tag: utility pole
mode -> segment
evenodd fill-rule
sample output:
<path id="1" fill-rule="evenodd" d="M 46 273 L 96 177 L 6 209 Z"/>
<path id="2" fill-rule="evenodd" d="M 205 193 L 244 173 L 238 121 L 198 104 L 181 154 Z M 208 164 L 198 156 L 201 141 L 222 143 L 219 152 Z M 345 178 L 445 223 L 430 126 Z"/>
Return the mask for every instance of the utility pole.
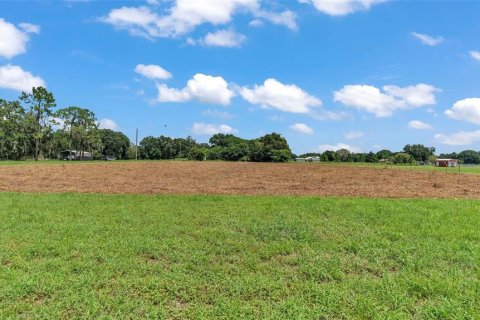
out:
<path id="1" fill-rule="evenodd" d="M 136 128 L 136 134 L 135 147 L 136 145 L 135 151 L 135 156 L 137 161 L 138 159 L 138 128 Z"/>

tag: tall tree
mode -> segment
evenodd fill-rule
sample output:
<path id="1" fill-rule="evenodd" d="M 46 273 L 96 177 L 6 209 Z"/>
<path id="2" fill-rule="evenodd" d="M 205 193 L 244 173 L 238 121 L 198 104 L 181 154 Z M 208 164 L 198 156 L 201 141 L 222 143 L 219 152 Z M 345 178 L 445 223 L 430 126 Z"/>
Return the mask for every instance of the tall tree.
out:
<path id="1" fill-rule="evenodd" d="M 43 139 L 45 135 L 51 132 L 51 128 L 55 121 L 52 116 L 53 114 L 53 108 L 56 106 L 55 99 L 52 93 L 47 90 L 43 87 L 33 87 L 31 93 L 22 92 L 20 99 L 27 107 L 29 115 L 27 120 L 31 122 L 32 130 L 31 137 L 34 143 L 34 157 L 35 161 L 38 161 Z"/>
<path id="2" fill-rule="evenodd" d="M 92 131 L 96 131 L 97 127 L 95 114 L 91 111 L 87 109 L 74 106 L 72 106 L 58 110 L 55 115 L 63 124 L 63 131 L 67 133 L 68 131 L 69 139 L 69 150 L 71 151 L 74 146 L 81 152 L 81 158 L 83 158 L 83 153 L 85 149 L 93 145 L 94 135 L 92 135 Z"/>
<path id="3" fill-rule="evenodd" d="M 24 156 L 27 151 L 27 139 L 25 129 L 25 111 L 21 106 L 18 101 L 13 101 L 11 102 L 0 99 L 0 159 L 2 160 L 6 159 L 17 160 Z"/>

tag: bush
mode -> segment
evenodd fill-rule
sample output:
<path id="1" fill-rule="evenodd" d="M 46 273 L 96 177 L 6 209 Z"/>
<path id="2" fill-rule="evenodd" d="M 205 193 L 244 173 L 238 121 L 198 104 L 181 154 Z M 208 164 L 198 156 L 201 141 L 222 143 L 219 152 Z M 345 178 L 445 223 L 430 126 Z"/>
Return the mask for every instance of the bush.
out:
<path id="1" fill-rule="evenodd" d="M 221 160 L 221 154 L 222 148 L 220 147 L 213 147 L 207 150 L 207 156 L 206 154 L 207 160 Z"/>
<path id="2" fill-rule="evenodd" d="M 278 150 L 271 150 L 270 154 L 271 160 L 271 161 L 276 162 L 287 162 L 291 159 L 292 155 L 290 151 L 290 150 L 285 149 L 282 149 Z"/>
<path id="3" fill-rule="evenodd" d="M 190 160 L 203 161 L 206 159 L 206 150 L 203 148 L 197 147 L 193 147 L 190 151 L 188 157 Z"/>

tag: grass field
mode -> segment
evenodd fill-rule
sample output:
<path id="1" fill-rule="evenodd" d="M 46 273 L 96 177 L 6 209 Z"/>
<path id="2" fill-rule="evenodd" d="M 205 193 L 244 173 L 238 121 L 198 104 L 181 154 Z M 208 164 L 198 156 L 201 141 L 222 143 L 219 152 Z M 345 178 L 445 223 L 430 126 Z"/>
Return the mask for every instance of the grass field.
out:
<path id="1" fill-rule="evenodd" d="M 99 195 L 76 194 L 32 194 L 0 193 L 0 318 L 119 318 L 214 319 L 480 319 L 480 201 L 470 200 L 324 198 L 304 197 Z"/>

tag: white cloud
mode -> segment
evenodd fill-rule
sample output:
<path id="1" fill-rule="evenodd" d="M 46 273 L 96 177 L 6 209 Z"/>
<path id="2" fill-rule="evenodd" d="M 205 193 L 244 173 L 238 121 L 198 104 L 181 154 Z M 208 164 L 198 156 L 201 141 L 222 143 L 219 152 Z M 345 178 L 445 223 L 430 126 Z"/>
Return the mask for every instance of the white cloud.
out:
<path id="1" fill-rule="evenodd" d="M 365 134 L 361 131 L 347 131 L 344 135 L 345 139 L 350 139 L 348 140 L 354 139 L 358 139 L 364 137 Z"/>
<path id="2" fill-rule="evenodd" d="M 167 87 L 165 84 L 157 84 L 158 94 L 158 101 L 163 102 L 183 102 L 195 100 L 203 103 L 212 104 L 229 105 L 232 98 L 236 95 L 233 91 L 229 89 L 228 84 L 222 77 L 217 77 L 201 74 L 196 74 L 193 78 L 188 81 L 186 87 L 182 89 L 176 89 Z"/>
<path id="3" fill-rule="evenodd" d="M 413 120 L 408 123 L 408 128 L 419 130 L 432 130 L 433 128 L 430 124 L 417 120 Z"/>
<path id="4" fill-rule="evenodd" d="M 219 30 L 215 32 L 207 34 L 203 39 L 202 43 L 208 46 L 223 47 L 233 48 L 234 47 L 239 47 L 245 42 L 247 38 L 242 34 L 238 33 L 231 29 L 227 30 Z"/>
<path id="5" fill-rule="evenodd" d="M 102 129 L 108 129 L 116 131 L 120 130 L 119 129 L 119 125 L 114 121 L 110 119 L 106 118 L 99 120 L 99 128 Z"/>
<path id="6" fill-rule="evenodd" d="M 470 54 L 473 59 L 480 61 L 480 51 L 470 51 Z"/>
<path id="7" fill-rule="evenodd" d="M 12 89 L 19 91 L 31 92 L 33 87 L 46 87 L 44 80 L 41 78 L 33 75 L 29 72 L 25 71 L 19 66 L 10 65 L 0 66 L 0 88 Z"/>
<path id="8" fill-rule="evenodd" d="M 19 26 L 24 32 L 28 33 L 32 33 L 39 34 L 40 32 L 40 26 L 34 24 L 28 23 L 20 23 Z"/>
<path id="9" fill-rule="evenodd" d="M 395 110 L 404 107 L 404 101 L 398 101 L 394 98 L 381 92 L 378 88 L 367 85 L 346 85 L 341 90 L 334 92 L 334 101 L 339 101 L 345 105 L 368 111 L 378 117 L 387 117 L 392 115 Z"/>
<path id="10" fill-rule="evenodd" d="M 274 79 L 266 79 L 263 85 L 255 85 L 253 89 L 245 87 L 241 88 L 240 93 L 245 100 L 252 104 L 258 104 L 266 108 L 271 107 L 285 112 L 300 113 L 307 113 L 311 111 L 311 107 L 319 106 L 323 103 L 319 99 L 309 94 L 295 85 L 291 84 L 285 85 Z"/>
<path id="11" fill-rule="evenodd" d="M 295 131 L 300 133 L 310 135 L 314 133 L 314 129 L 303 123 L 296 123 L 292 125 L 291 124 L 290 128 Z"/>
<path id="12" fill-rule="evenodd" d="M 325 14 L 332 16 L 342 16 L 347 15 L 353 13 L 357 11 L 365 11 L 369 10 L 372 6 L 386 1 L 384 0 L 299 0 L 299 2 L 313 4 L 317 10 Z"/>
<path id="13" fill-rule="evenodd" d="M 172 76 L 172 74 L 161 67 L 157 65 L 148 65 L 140 64 L 136 66 L 135 71 L 136 73 L 140 74 L 145 77 L 151 79 L 161 79 L 159 80 L 170 79 Z"/>
<path id="14" fill-rule="evenodd" d="M 286 10 L 279 13 L 264 11 L 258 11 L 256 14 L 257 17 L 262 18 L 274 24 L 283 25 L 292 30 L 298 30 L 298 26 L 296 22 L 296 14 L 290 10 Z M 257 18 L 249 23 L 250 26 L 260 26 L 263 22 Z"/>
<path id="15" fill-rule="evenodd" d="M 414 86 L 410 86 L 402 88 L 396 86 L 390 85 L 383 88 L 386 94 L 396 98 L 399 98 L 406 102 L 407 105 L 414 107 L 419 107 L 427 105 L 432 105 L 436 104 L 436 99 L 434 93 L 439 91 L 441 91 L 433 86 L 421 83 Z"/>
<path id="16" fill-rule="evenodd" d="M 160 18 L 157 14 L 153 12 L 148 8 L 143 6 L 141 7 L 125 7 L 114 9 L 109 12 L 108 16 L 101 19 L 104 22 L 112 25 L 116 28 L 122 30 L 127 30 L 131 35 L 144 37 L 152 39 L 151 38 L 163 36 L 165 37 L 169 35 L 157 26 L 157 22 Z"/>
<path id="17" fill-rule="evenodd" d="M 204 24 L 210 24 L 215 26 L 224 25 L 231 22 L 234 15 L 241 13 L 251 13 L 254 17 L 264 19 L 276 24 L 282 24 L 292 29 L 296 29 L 295 14 L 288 10 L 278 13 L 268 12 L 261 9 L 260 0 L 211 0 L 207 1 L 175 0 L 171 8 L 166 10 L 167 14 L 163 15 L 159 15 L 150 8 L 146 6 L 134 7 L 123 7 L 111 10 L 107 15 L 100 20 L 113 26 L 118 29 L 125 30 L 133 35 L 145 37 L 151 39 L 159 37 L 174 38 L 190 33 L 197 27 Z"/>
<path id="18" fill-rule="evenodd" d="M 15 56 L 26 52 L 27 43 L 30 41 L 29 33 L 38 33 L 40 30 L 39 26 L 27 23 L 23 23 L 19 25 L 20 29 L 19 29 L 12 24 L 0 18 L 0 57 L 4 57 L 9 59 Z"/>
<path id="19" fill-rule="evenodd" d="M 262 20 L 257 18 L 258 19 L 255 19 L 251 21 L 250 20 L 249 26 L 254 27 L 259 27 L 264 25 L 262 24 L 264 24 Z"/>
<path id="20" fill-rule="evenodd" d="M 416 32 L 412 32 L 411 35 L 424 44 L 430 46 L 436 46 L 440 44 L 444 41 L 444 38 L 442 37 L 435 37 L 425 34 L 418 33 Z"/>
<path id="21" fill-rule="evenodd" d="M 435 135 L 436 140 L 440 143 L 448 145 L 457 146 L 461 146 L 470 145 L 477 142 L 480 142 L 480 129 L 475 131 L 469 132 L 461 131 L 450 135 L 438 134 Z"/>
<path id="22" fill-rule="evenodd" d="M 427 105 L 434 105 L 436 101 L 434 93 L 440 90 L 430 85 L 422 84 L 402 88 L 395 86 L 383 86 L 384 92 L 374 86 L 364 85 L 346 85 L 341 90 L 334 92 L 334 100 L 342 103 L 345 105 L 372 113 L 377 117 L 389 117 L 397 110 L 421 107 Z"/>
<path id="23" fill-rule="evenodd" d="M 141 35 L 152 38 L 157 37 L 173 37 L 185 34 L 191 32 L 197 26 L 206 23 L 217 25 L 225 24 L 231 21 L 233 14 L 242 9 L 251 9 L 259 4 L 254 0 L 240 0 L 226 1 L 222 0 L 202 1 L 177 0 L 174 6 L 169 10 L 170 15 L 160 16 L 146 7 L 124 7 L 113 10 L 102 20 L 120 29 L 125 29 L 134 35 Z"/>
<path id="24" fill-rule="evenodd" d="M 452 119 L 464 121 L 480 125 L 480 98 L 468 98 L 463 100 L 457 101 L 451 109 L 445 111 L 445 115 Z"/>
<path id="25" fill-rule="evenodd" d="M 198 123 L 194 123 L 191 130 L 193 134 L 202 135 L 213 135 L 219 133 L 229 134 L 238 132 L 238 130 L 231 127 L 231 126 L 224 124 L 218 125 L 210 124 Z"/>
<path id="26" fill-rule="evenodd" d="M 151 5 L 152 6 L 157 6 L 159 4 L 158 0 L 146 0 L 147 4 Z"/>
<path id="27" fill-rule="evenodd" d="M 339 143 L 335 145 L 327 144 L 323 144 L 318 146 L 317 149 L 318 152 L 333 151 L 337 151 L 341 149 L 345 149 L 353 153 L 361 153 L 362 151 L 363 150 L 359 147 L 353 146 L 343 143 Z"/>

